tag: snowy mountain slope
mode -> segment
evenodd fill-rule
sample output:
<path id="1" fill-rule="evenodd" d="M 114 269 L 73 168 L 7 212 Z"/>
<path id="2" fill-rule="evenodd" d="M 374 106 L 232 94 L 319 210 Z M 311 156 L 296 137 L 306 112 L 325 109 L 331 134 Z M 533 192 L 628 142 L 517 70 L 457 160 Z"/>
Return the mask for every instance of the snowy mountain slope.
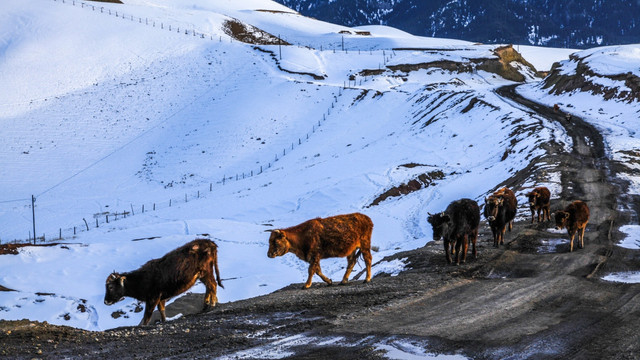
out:
<path id="1" fill-rule="evenodd" d="M 102 304 L 103 281 L 111 270 L 128 271 L 201 234 L 208 234 L 220 245 L 220 265 L 226 288 L 218 293 L 221 303 L 266 293 L 306 277 L 306 265 L 292 256 L 267 260 L 265 230 L 292 225 L 311 218 L 361 210 L 374 219 L 373 243 L 380 248 L 373 261 L 401 250 L 419 247 L 432 238 L 425 214 L 443 209 L 451 201 L 461 197 L 480 199 L 542 152 L 536 144 L 548 140 L 570 142 L 562 130 L 498 97 L 492 89 L 511 82 L 472 65 L 496 57 L 493 46 L 414 37 L 382 28 L 372 36 L 344 35 L 351 47 L 347 52 L 297 46 L 255 46 L 231 41 L 221 29 L 225 20 L 233 17 L 291 41 L 313 40 L 315 45 L 342 43 L 337 27 L 279 10 L 271 1 L 187 3 L 139 0 L 126 5 L 104 4 L 107 13 L 50 0 L 23 3 L 15 1 L 2 4 L 12 15 L 3 31 L 0 73 L 17 91 L 3 90 L 0 100 L 0 142 L 5 144 L 0 152 L 0 239 L 26 238 L 31 228 L 30 194 L 36 195 L 37 233 L 55 239 L 62 228 L 65 245 L 48 248 L 26 248 L 0 262 L 0 284 L 19 291 L 0 293 L 0 319 L 17 319 L 25 317 L 94 330 L 138 323 L 136 302 L 129 299 L 110 308 Z M 371 205 L 384 191 L 434 172 L 443 173 L 422 190 Z M 211 33 L 210 39 L 157 27 L 165 22 Z M 323 260 L 323 273 L 335 278 L 342 275 L 344 260 Z M 460 64 L 464 71 L 454 71 L 427 64 L 446 62 Z M 21 35 L 13 31 L 12 22 L 30 24 Z M 53 51 L 46 46 L 64 41 L 66 51 Z M 22 67 L 41 69 L 38 82 Z M 50 56 L 33 56 L 41 45 Z M 524 190 L 536 185 L 532 179 L 520 185 Z M 86 47 L 86 36 L 101 44 Z M 293 25 L 283 25 L 282 16 L 290 16 Z M 135 17 L 115 18 L 115 10 Z M 155 18 L 156 27 L 146 24 L 146 16 Z M 545 183 L 555 190 L 552 173 Z M 387 50 L 409 47 L 433 50 Z M 82 231 L 85 218 L 91 230 Z"/>
<path id="2" fill-rule="evenodd" d="M 580 116 L 596 126 L 602 133 L 606 140 L 610 157 L 619 162 L 621 175 L 630 181 L 629 194 L 640 195 L 639 180 L 640 140 L 638 134 L 640 127 L 637 120 L 640 109 L 640 100 L 638 96 L 640 87 L 640 45 L 626 45 L 605 47 L 581 51 L 572 55 L 570 59 L 560 62 L 544 82 L 520 87 L 520 92 L 529 97 L 534 97 L 547 104 L 558 104 L 561 111 Z"/>

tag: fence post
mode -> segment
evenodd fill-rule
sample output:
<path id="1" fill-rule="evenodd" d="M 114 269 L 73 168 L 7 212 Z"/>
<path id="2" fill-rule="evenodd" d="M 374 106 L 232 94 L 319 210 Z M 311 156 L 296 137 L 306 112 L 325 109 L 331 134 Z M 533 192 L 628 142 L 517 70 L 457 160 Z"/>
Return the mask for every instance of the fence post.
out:
<path id="1" fill-rule="evenodd" d="M 212 190 L 212 183 L 210 183 L 210 193 Z"/>
<path id="2" fill-rule="evenodd" d="M 157 210 L 156 209 L 156 205 L 154 202 L 153 207 L 153 211 Z"/>
<path id="3" fill-rule="evenodd" d="M 96 218 L 96 228 L 99 228 L 98 218 Z"/>
<path id="4" fill-rule="evenodd" d="M 89 227 L 87 222 L 85 218 L 83 218 L 83 220 L 85 223 L 85 224 L 87 231 L 89 231 Z"/>
<path id="5" fill-rule="evenodd" d="M 185 192 L 185 203 L 188 202 L 187 195 Z"/>
<path id="6" fill-rule="evenodd" d="M 108 225 L 109 221 L 109 217 L 110 216 L 106 215 L 106 222 Z"/>
<path id="7" fill-rule="evenodd" d="M 144 203 L 142 206 L 142 213 L 144 213 Z"/>
<path id="8" fill-rule="evenodd" d="M 62 231 L 60 227 L 59 232 L 59 240 L 63 239 L 62 238 Z"/>
<path id="9" fill-rule="evenodd" d="M 74 226 L 73 230 L 74 228 L 74 237 L 76 234 L 76 227 Z"/>
<path id="10" fill-rule="evenodd" d="M 134 205 L 130 204 L 131 208 L 131 212 L 132 216 L 135 215 L 134 208 L 133 210 L 133 206 Z"/>
<path id="11" fill-rule="evenodd" d="M 170 199 L 169 203 L 169 207 L 173 206 L 172 205 L 172 200 Z"/>

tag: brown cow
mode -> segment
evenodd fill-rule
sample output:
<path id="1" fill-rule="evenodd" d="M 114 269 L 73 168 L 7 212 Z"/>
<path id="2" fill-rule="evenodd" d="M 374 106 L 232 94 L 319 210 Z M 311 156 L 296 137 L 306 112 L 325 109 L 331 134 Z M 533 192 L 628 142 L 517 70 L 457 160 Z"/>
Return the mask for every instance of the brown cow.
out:
<path id="1" fill-rule="evenodd" d="M 560 230 L 566 227 L 570 240 L 570 252 L 573 251 L 573 243 L 574 237 L 577 231 L 580 230 L 578 246 L 580 248 L 584 248 L 584 234 L 590 215 L 589 209 L 586 203 L 580 200 L 576 200 L 567 206 L 564 211 L 559 211 L 555 213 L 556 228 Z"/>
<path id="2" fill-rule="evenodd" d="M 513 225 L 513 220 L 515 217 L 517 209 L 517 200 L 513 191 L 512 191 L 506 187 L 498 190 L 485 199 L 484 215 L 487 219 L 493 234 L 494 242 L 494 247 L 499 247 L 500 244 L 504 244 L 504 236 L 507 226 L 511 232 Z"/>
<path id="3" fill-rule="evenodd" d="M 321 272 L 320 259 L 335 257 L 347 257 L 348 265 L 341 284 L 346 283 L 360 253 L 365 261 L 367 273 L 365 283 L 371 280 L 371 238 L 373 223 L 369 217 L 360 213 L 355 213 L 324 218 L 316 218 L 286 229 L 268 230 L 271 234 L 269 240 L 268 258 L 273 258 L 284 255 L 289 252 L 293 253 L 300 259 L 309 263 L 308 278 L 303 289 L 307 289 L 311 286 L 313 274 L 317 274 L 330 286 L 333 282 Z"/>
<path id="4" fill-rule="evenodd" d="M 531 223 L 535 222 L 534 221 L 535 215 L 537 210 L 537 221 L 540 222 L 541 213 L 542 211 L 542 221 L 550 220 L 550 192 L 548 188 L 544 187 L 537 187 L 530 192 L 526 194 L 528 198 L 529 206 L 531 211 L 532 217 Z"/>
<path id="5" fill-rule="evenodd" d="M 196 239 L 168 253 L 161 258 L 148 261 L 138 269 L 127 273 L 120 274 L 115 272 L 109 275 L 106 281 L 106 290 L 104 304 L 111 305 L 121 300 L 126 296 L 145 302 L 145 309 L 142 324 L 147 326 L 156 305 L 160 313 L 162 321 L 166 321 L 165 310 L 165 304 L 166 300 L 184 292 L 193 286 L 198 279 L 202 281 L 206 287 L 206 293 L 204 299 L 205 310 L 217 304 L 216 283 L 222 287 L 217 261 L 217 246 L 213 241 L 206 239 Z M 215 268 L 215 278 L 213 272 Z"/>

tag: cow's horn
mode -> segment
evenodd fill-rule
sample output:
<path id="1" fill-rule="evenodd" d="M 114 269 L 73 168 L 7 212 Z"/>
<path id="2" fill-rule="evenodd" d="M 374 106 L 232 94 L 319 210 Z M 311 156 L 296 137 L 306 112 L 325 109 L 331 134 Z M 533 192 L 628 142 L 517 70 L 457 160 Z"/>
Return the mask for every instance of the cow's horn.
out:
<path id="1" fill-rule="evenodd" d="M 444 216 L 446 215 L 445 212 L 443 212 L 439 215 Z"/>

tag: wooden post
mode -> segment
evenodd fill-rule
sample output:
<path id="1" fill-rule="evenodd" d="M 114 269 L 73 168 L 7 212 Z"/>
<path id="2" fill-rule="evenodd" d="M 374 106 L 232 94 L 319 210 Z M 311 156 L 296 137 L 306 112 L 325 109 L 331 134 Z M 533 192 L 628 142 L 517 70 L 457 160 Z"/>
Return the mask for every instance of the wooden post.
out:
<path id="1" fill-rule="evenodd" d="M 133 206 L 131 203 L 130 207 L 131 205 L 131 212 L 132 216 L 135 215 L 134 208 L 133 210 Z"/>
<path id="2" fill-rule="evenodd" d="M 144 203 L 142 206 L 142 213 L 144 213 Z"/>
<path id="3" fill-rule="evenodd" d="M 34 245 L 36 242 L 36 235 L 35 216 L 35 198 L 32 194 L 32 219 L 33 227 L 34 241 Z"/>
<path id="4" fill-rule="evenodd" d="M 99 227 L 98 218 L 96 218 L 96 228 L 98 228 Z"/>
<path id="5" fill-rule="evenodd" d="M 63 239 L 62 238 L 62 231 L 60 227 L 59 232 L 59 240 Z"/>
<path id="6" fill-rule="evenodd" d="M 110 216 L 106 215 L 106 222 L 108 225 L 109 221 L 109 217 Z"/>
<path id="7" fill-rule="evenodd" d="M 87 222 L 85 218 L 83 218 L 83 220 L 85 223 L 87 231 L 89 231 L 89 227 Z"/>
<path id="8" fill-rule="evenodd" d="M 74 225 L 74 237 L 76 234 L 76 228 Z"/>

